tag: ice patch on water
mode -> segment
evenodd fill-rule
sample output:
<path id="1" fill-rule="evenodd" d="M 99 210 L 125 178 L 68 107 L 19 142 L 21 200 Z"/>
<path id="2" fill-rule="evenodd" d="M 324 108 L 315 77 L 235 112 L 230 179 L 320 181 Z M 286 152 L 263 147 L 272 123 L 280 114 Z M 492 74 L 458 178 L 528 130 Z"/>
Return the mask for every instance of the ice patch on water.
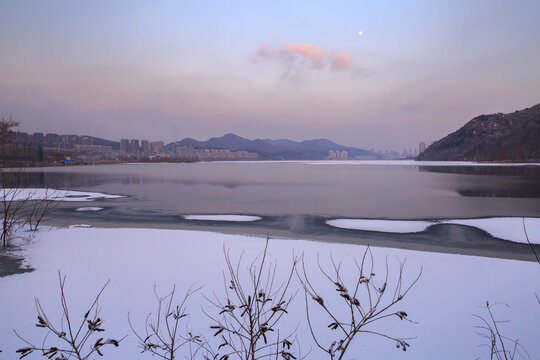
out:
<path id="1" fill-rule="evenodd" d="M 523 217 L 494 217 L 490 218 L 468 219 L 450 219 L 438 221 L 404 220 L 363 219 L 335 219 L 325 221 L 329 226 L 346 229 L 368 231 L 391 233 L 411 233 L 424 231 L 430 226 L 437 224 L 454 224 L 474 227 L 485 231 L 494 237 L 505 240 L 522 243 L 527 243 L 523 225 L 524 220 L 529 241 L 534 244 L 540 244 L 540 218 Z"/>
<path id="2" fill-rule="evenodd" d="M 434 224 L 434 222 L 423 221 L 393 220 L 363 219 L 335 219 L 326 221 L 329 226 L 346 229 L 395 233 L 408 233 L 421 232 L 425 230 L 430 226 Z"/>
<path id="3" fill-rule="evenodd" d="M 76 209 L 75 210 L 75 211 L 80 212 L 95 211 L 99 211 L 104 209 L 101 207 L 80 207 Z"/>
<path id="4" fill-rule="evenodd" d="M 220 221 L 241 222 L 250 222 L 255 221 L 263 219 L 258 216 L 242 215 L 183 215 L 184 219 L 189 220 L 193 220 L 216 221 Z"/>
<path id="5" fill-rule="evenodd" d="M 503 217 L 496 217 L 494 218 L 468 219 L 455 219 L 443 221 L 444 223 L 471 226 L 485 231 L 495 237 L 506 240 L 522 243 L 527 243 L 527 241 L 523 226 L 523 221 L 525 222 L 525 226 L 529 240 L 532 244 L 540 244 L 540 218 Z"/>
<path id="6" fill-rule="evenodd" d="M 61 190 L 41 188 L 21 188 L 19 189 L 11 188 L 0 189 L 0 196 L 5 196 L 9 199 L 13 198 L 14 201 L 33 200 L 41 200 L 46 199 L 54 201 L 76 202 L 79 201 L 91 201 L 101 199 L 113 199 L 122 198 L 126 196 L 108 194 L 96 192 L 75 191 L 69 190 Z"/>

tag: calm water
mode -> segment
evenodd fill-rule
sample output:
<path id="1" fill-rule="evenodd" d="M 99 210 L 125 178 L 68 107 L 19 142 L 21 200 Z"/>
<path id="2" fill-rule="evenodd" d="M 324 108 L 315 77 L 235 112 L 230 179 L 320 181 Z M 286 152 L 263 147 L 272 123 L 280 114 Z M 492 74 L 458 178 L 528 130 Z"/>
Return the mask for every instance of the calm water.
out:
<path id="1" fill-rule="evenodd" d="M 229 232 L 350 243 L 519 259 L 534 260 L 528 245 L 498 239 L 474 227 L 444 224 L 434 225 L 422 232 L 400 234 L 383 232 L 340 229 L 326 225 L 327 220 L 340 217 L 408 219 L 467 218 L 493 216 L 540 216 L 540 166 L 428 166 L 412 162 L 269 162 L 219 163 L 185 164 L 129 164 L 98 166 L 64 167 L 27 169 L 24 173 L 22 186 L 92 191 L 125 195 L 122 199 L 99 200 L 92 203 L 62 202 L 52 215 L 52 222 L 59 225 L 78 224 L 89 224 L 97 226 L 142 227 L 160 227 Z M 261 220 L 245 223 L 188 220 L 181 216 L 188 214 L 243 214 L 260 216 Z M 76 212 L 79 206 L 95 206 L 104 208 L 100 211 Z"/>
<path id="2" fill-rule="evenodd" d="M 86 190 L 127 195 L 125 199 L 105 201 L 106 206 L 126 211 L 151 214 L 209 214 L 316 215 L 345 217 L 423 218 L 472 217 L 505 215 L 522 216 L 540 216 L 540 166 L 434 166 L 398 165 L 392 161 L 391 165 L 348 163 L 342 164 L 298 162 L 273 162 L 215 163 L 187 164 L 136 164 L 30 169 L 24 176 L 23 186 L 49 187 L 77 190 Z"/>

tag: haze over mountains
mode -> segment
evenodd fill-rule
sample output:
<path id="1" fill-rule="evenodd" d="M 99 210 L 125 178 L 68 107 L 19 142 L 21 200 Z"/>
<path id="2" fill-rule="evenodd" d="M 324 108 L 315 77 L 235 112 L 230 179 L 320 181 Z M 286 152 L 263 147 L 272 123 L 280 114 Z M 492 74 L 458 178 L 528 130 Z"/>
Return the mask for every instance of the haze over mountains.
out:
<path id="1" fill-rule="evenodd" d="M 232 151 L 245 151 L 257 153 L 261 159 L 270 160 L 306 160 L 321 159 L 329 156 L 329 151 L 346 151 L 349 158 L 362 157 L 367 157 L 380 158 L 379 154 L 368 150 L 345 146 L 337 144 L 327 139 L 320 139 L 308 140 L 299 142 L 287 139 L 260 139 L 250 140 L 231 133 L 219 137 L 214 137 L 205 141 L 200 141 L 190 138 L 171 143 L 165 146 L 165 150 L 171 150 L 175 143 L 181 146 L 190 146 L 195 149 L 228 149 Z"/>
<path id="2" fill-rule="evenodd" d="M 435 142 L 418 156 L 418 160 L 437 161 L 540 161 L 540 103 L 532 107 L 507 114 L 500 113 L 475 117 L 457 131 Z"/>

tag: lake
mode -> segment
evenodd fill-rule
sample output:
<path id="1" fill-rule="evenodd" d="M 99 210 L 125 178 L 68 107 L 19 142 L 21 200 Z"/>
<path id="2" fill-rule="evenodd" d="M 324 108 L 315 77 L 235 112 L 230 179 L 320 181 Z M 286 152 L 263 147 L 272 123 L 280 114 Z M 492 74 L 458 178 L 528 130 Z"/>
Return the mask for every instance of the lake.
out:
<path id="1" fill-rule="evenodd" d="M 269 232 L 273 235 L 335 241 L 374 243 L 381 246 L 404 247 L 415 249 L 472 253 L 481 250 L 485 256 L 523 256 L 506 254 L 515 252 L 528 256 L 529 250 L 521 244 L 510 251 L 507 242 L 500 243 L 473 228 L 455 225 L 441 225 L 430 227 L 428 231 L 411 234 L 392 234 L 331 228 L 325 223 L 329 219 L 338 218 L 397 219 L 426 219 L 431 220 L 504 216 L 540 217 L 540 165 L 476 165 L 461 163 L 439 163 L 404 161 L 354 161 L 332 162 L 291 161 L 287 162 L 224 162 L 157 164 L 127 164 L 69 167 L 31 168 L 24 171 L 23 187 L 49 187 L 59 189 L 83 190 L 125 195 L 125 198 L 100 201 L 95 203 L 104 210 L 91 212 L 77 212 L 78 204 L 62 203 L 56 215 L 57 221 L 112 226 L 168 227 L 197 229 L 216 228 L 220 231 L 261 234 Z M 239 214 L 260 216 L 263 220 L 251 223 L 241 223 L 217 221 L 188 221 L 182 216 L 191 214 Z"/>

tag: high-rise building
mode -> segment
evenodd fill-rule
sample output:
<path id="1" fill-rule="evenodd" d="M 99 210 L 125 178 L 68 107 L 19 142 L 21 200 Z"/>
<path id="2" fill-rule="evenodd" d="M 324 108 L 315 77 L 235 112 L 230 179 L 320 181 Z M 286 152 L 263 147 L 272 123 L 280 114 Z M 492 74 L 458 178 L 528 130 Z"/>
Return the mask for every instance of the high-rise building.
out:
<path id="1" fill-rule="evenodd" d="M 82 138 L 81 136 L 81 144 L 84 145 L 93 145 L 93 140 L 92 138 L 87 136 L 83 136 Z"/>
<path id="2" fill-rule="evenodd" d="M 47 133 L 45 136 L 45 145 L 51 147 L 58 143 L 60 143 L 62 139 L 61 138 L 59 135 L 52 133 Z"/>
<path id="3" fill-rule="evenodd" d="M 419 154 L 425 151 L 425 143 L 423 140 L 421 143 L 420 141 L 419 148 Z"/>
<path id="4" fill-rule="evenodd" d="M 129 140 L 127 139 L 120 139 L 120 151 L 124 152 L 128 152 L 129 148 Z"/>
<path id="5" fill-rule="evenodd" d="M 150 143 L 151 148 L 151 152 L 155 153 L 159 153 L 163 150 L 164 144 L 164 142 L 162 141 L 155 141 Z"/>
<path id="6" fill-rule="evenodd" d="M 192 158 L 195 156 L 195 152 L 190 145 L 188 148 L 187 146 L 183 146 L 177 143 L 173 146 L 175 157 L 180 158 Z"/>
<path id="7" fill-rule="evenodd" d="M 150 144 L 148 140 L 141 140 L 141 149 L 143 153 L 150 153 L 151 151 Z"/>
<path id="8" fill-rule="evenodd" d="M 133 153 L 138 152 L 140 150 L 139 141 L 138 139 L 131 139 L 129 145 L 129 151 Z"/>
<path id="9" fill-rule="evenodd" d="M 44 142 L 44 138 L 45 138 L 43 133 L 37 132 L 33 134 L 33 142 L 37 144 L 42 143 Z"/>
<path id="10" fill-rule="evenodd" d="M 337 155 L 335 151 L 331 150 L 329 150 L 329 159 L 331 160 L 335 160 L 337 159 Z"/>

